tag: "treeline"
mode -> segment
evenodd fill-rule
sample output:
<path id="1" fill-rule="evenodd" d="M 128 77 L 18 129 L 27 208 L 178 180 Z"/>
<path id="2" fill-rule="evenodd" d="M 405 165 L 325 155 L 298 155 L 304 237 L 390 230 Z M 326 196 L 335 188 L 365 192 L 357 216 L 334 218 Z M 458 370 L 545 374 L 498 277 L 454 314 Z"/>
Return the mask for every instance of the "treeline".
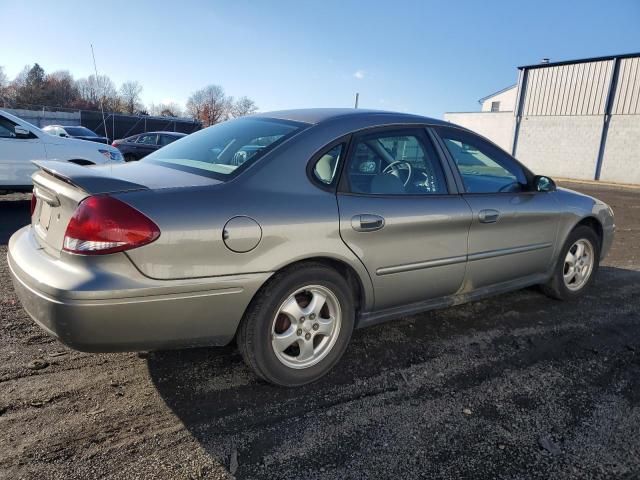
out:
<path id="1" fill-rule="evenodd" d="M 144 105 L 141 100 L 142 86 L 138 81 L 126 81 L 118 89 L 114 83 L 107 75 L 91 75 L 85 78 L 76 79 L 67 71 L 47 72 L 37 63 L 32 66 L 26 66 L 11 82 L 0 65 L 0 106 L 11 108 L 38 108 L 45 107 L 85 110 L 103 110 L 118 113 L 175 117 L 189 116 L 200 121 L 207 127 L 225 120 L 254 113 L 257 109 L 255 102 L 247 97 L 234 98 L 225 94 L 224 89 L 217 85 L 209 85 L 191 94 L 185 107 L 172 102 Z"/>

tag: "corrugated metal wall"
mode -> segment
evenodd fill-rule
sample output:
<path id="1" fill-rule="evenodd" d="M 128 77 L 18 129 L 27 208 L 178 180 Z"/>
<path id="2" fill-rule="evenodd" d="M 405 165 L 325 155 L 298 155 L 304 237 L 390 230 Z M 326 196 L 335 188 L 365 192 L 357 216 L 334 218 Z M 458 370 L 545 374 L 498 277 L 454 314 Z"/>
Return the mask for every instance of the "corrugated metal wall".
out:
<path id="1" fill-rule="evenodd" d="M 612 60 L 605 61 L 589 62 L 538 68 L 529 70 L 525 95 L 523 115 L 528 116 L 591 115 L 600 115 L 604 114 L 609 81 L 613 64 Z"/>
<path id="2" fill-rule="evenodd" d="M 640 57 L 635 57 L 631 58 L 624 58 L 620 60 L 617 88 L 615 92 L 614 102 L 612 108 L 612 114 L 626 115 L 635 114 L 640 114 Z"/>
<path id="3" fill-rule="evenodd" d="M 572 62 L 522 67 L 521 73 L 512 151 L 522 160 L 534 169 L 569 178 L 605 180 L 626 183 L 640 184 L 640 151 L 636 148 L 640 140 L 640 54 L 619 55 Z"/>

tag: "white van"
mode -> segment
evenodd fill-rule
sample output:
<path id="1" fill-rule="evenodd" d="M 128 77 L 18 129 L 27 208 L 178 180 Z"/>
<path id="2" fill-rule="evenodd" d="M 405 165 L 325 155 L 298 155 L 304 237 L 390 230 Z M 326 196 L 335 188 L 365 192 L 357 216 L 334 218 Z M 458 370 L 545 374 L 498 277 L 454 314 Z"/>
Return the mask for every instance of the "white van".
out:
<path id="1" fill-rule="evenodd" d="M 122 163 L 124 160 L 119 150 L 109 145 L 51 135 L 32 125 L 0 109 L 0 193 L 31 191 L 32 187 L 31 176 L 37 169 L 31 160 L 53 160 L 68 161 L 87 166 L 92 165 L 114 163 Z"/>

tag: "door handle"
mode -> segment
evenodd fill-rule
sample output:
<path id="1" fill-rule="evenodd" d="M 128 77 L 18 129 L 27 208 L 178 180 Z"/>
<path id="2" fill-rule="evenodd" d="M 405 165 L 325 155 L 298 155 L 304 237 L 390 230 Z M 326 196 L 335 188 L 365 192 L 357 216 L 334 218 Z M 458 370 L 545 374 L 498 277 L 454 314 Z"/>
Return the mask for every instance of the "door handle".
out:
<path id="1" fill-rule="evenodd" d="M 355 231 L 362 232 L 369 232 L 379 230 L 383 228 L 385 224 L 384 218 L 380 216 L 371 214 L 361 214 L 352 217 L 352 227 Z"/>
<path id="2" fill-rule="evenodd" d="M 500 213 L 499 211 L 492 209 L 484 209 L 479 212 L 478 218 L 481 223 L 495 223 L 499 220 Z"/>

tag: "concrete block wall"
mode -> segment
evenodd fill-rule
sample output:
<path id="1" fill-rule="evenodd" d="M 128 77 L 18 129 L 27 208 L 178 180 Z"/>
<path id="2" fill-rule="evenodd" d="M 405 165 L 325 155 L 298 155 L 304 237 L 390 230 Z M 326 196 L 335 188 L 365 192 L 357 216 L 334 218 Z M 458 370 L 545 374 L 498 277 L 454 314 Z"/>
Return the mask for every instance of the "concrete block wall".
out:
<path id="1" fill-rule="evenodd" d="M 640 184 L 640 115 L 612 115 L 610 121 L 600 175 L 601 180 L 621 183 Z"/>
<path id="2" fill-rule="evenodd" d="M 4 110 L 11 114 L 16 116 L 36 126 L 41 128 L 48 125 L 58 125 L 75 126 L 80 125 L 80 112 L 55 112 L 35 110 L 13 109 L 9 109 L 5 108 Z"/>
<path id="3" fill-rule="evenodd" d="M 444 113 L 445 120 L 464 127 L 476 132 L 492 141 L 508 152 L 511 152 L 514 126 L 515 122 L 514 112 L 476 112 Z"/>
<path id="4" fill-rule="evenodd" d="M 534 116 L 522 118 L 517 143 L 516 158 L 537 174 L 576 179 L 590 180 L 594 179 L 603 123 L 603 116 L 594 115 L 592 116 Z"/>

